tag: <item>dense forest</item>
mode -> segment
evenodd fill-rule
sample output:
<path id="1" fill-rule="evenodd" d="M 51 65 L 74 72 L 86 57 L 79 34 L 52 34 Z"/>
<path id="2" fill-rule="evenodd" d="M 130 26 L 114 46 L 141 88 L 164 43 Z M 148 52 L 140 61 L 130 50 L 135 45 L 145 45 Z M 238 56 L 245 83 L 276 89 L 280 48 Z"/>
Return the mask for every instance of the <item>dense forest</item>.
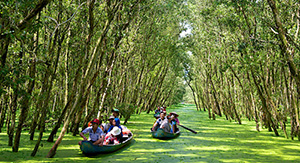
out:
<path id="1" fill-rule="evenodd" d="M 120 0 L 106 1 L 87 0 L 83 1 L 79 0 L 66 1 L 58 0 L 20 1 L 11 0 L 1 3 L 1 68 L 0 79 L 1 113 L 0 130 L 5 126 L 9 140 L 8 145 L 12 146 L 14 152 L 18 151 L 21 132 L 26 128 L 31 135 L 30 139 L 33 140 L 35 132 L 39 129 L 39 139 L 32 153 L 33 157 L 37 150 L 47 124 L 55 124 L 47 141 L 52 142 L 59 128 L 63 127 L 48 157 L 52 157 L 66 132 L 72 132 L 74 136 L 79 133 L 79 127 L 85 128 L 90 120 L 95 117 L 105 120 L 113 107 L 118 107 L 125 124 L 133 113 L 149 112 L 158 106 L 169 105 L 180 102 L 184 92 L 182 81 L 183 67 L 180 63 L 185 59 L 180 36 L 182 29 L 180 11 L 184 7 L 181 2 L 171 1 L 167 3 L 163 1 Z"/>
<path id="2" fill-rule="evenodd" d="M 300 24 L 300 3 L 294 0 L 277 2 L 273 0 L 258 1 L 246 0 L 205 0 L 201 1 L 191 0 L 43 0 L 24 1 L 8 0 L 0 2 L 0 100 L 0 132 L 7 132 L 8 144 L 14 152 L 18 152 L 22 132 L 30 132 L 30 140 L 34 140 L 34 134 L 40 134 L 31 155 L 35 156 L 46 128 L 51 132 L 47 140 L 49 142 L 56 141 L 46 157 L 53 157 L 65 134 L 72 133 L 75 137 L 93 117 L 106 121 L 113 107 L 120 110 L 122 121 L 126 124 L 132 114 L 149 113 L 159 106 L 168 106 L 182 102 L 187 84 L 191 91 L 198 111 L 207 111 L 209 118 L 214 119 L 218 116 L 224 116 L 228 119 L 242 123 L 241 118 L 255 120 L 257 131 L 263 126 L 276 135 L 282 130 L 286 138 L 300 137 L 299 126 L 300 84 L 299 67 L 299 49 L 298 39 Z M 192 32 L 181 35 L 186 29 Z"/>
<path id="3" fill-rule="evenodd" d="M 207 110 L 210 118 L 214 119 L 218 116 L 224 116 L 229 120 L 234 120 L 241 124 L 241 118 L 245 117 L 251 120 L 255 120 L 258 132 L 260 125 L 267 128 L 269 131 L 273 131 L 275 135 L 279 135 L 279 128 L 282 130 L 286 138 L 291 137 L 292 140 L 296 136 L 300 141 L 299 122 L 300 87 L 299 64 L 299 52 L 300 48 L 299 44 L 300 12 L 300 5 L 298 1 L 285 1 L 277 2 L 273 0 L 259 1 L 221 1 L 196 1 L 190 2 L 189 11 L 194 14 L 189 18 L 192 29 L 192 35 L 190 36 L 189 46 L 192 53 L 191 59 L 192 63 L 185 66 L 188 73 L 185 77 L 189 86 L 193 91 L 194 100 L 198 110 Z M 288 134 L 287 127 L 289 123 L 291 127 Z"/>

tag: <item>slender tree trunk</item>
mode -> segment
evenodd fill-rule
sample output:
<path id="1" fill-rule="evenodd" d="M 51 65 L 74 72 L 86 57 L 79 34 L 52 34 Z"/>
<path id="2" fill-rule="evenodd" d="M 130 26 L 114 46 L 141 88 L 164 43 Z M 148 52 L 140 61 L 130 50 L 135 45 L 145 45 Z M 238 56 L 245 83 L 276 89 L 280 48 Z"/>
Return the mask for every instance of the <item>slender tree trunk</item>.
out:
<path id="1" fill-rule="evenodd" d="M 208 105 L 207 104 L 208 115 L 210 120 L 212 117 L 211 110 L 212 106 L 211 108 L 212 105 L 209 105 L 211 103 L 210 100 L 209 83 L 208 80 L 209 80 L 207 77 L 206 82 L 206 88 L 205 86 L 206 94 L 205 92 L 206 96 L 206 100 Z"/>
<path id="2" fill-rule="evenodd" d="M 45 129 L 45 123 L 46 111 L 44 111 L 46 110 L 42 111 L 41 118 L 41 122 L 40 126 L 41 126 L 40 130 L 39 137 L 36 144 L 34 149 L 31 154 L 31 156 L 35 156 L 40 145 L 40 143 L 42 139 L 43 133 Z"/>
<path id="3" fill-rule="evenodd" d="M 10 112 L 11 112 L 10 121 L 10 125 L 6 125 L 9 126 L 10 126 L 8 131 L 8 135 L 9 139 L 8 144 L 10 146 L 12 146 L 13 142 L 13 138 L 15 125 L 16 113 L 16 109 L 15 107 L 11 105 Z M 14 98 L 13 99 L 14 101 Z"/>
<path id="4" fill-rule="evenodd" d="M 88 103 L 88 97 L 89 99 L 88 95 L 85 99 L 83 99 L 82 105 L 80 107 L 81 109 L 77 114 L 74 125 L 73 130 L 73 136 L 77 136 L 75 135 L 79 134 L 79 129 L 82 115 L 84 111 L 85 107 Z"/>
<path id="5" fill-rule="evenodd" d="M 1 106 L 0 121 L 0 134 L 3 127 L 5 121 L 6 115 L 6 113 L 8 109 L 8 95 L 5 95 L 3 98 L 2 103 L 1 101 Z"/>
<path id="6" fill-rule="evenodd" d="M 3 70 L 5 67 L 7 57 L 8 49 L 9 45 L 11 40 L 9 36 L 5 36 L 7 37 L 1 39 L 0 37 L 0 56 L 1 61 L 0 64 L 1 62 L 0 68 Z M 0 73 L 0 91 L 3 87 L 3 82 L 4 78 L 3 73 Z M 7 22 L 2 22 L 4 23 L 0 24 L 1 25 L 5 26 Z M 2 94 L 2 90 L 0 93 L 0 98 Z M 2 29 L 0 32 L 3 33 Z"/>
<path id="7" fill-rule="evenodd" d="M 16 132 L 14 140 L 13 152 L 18 152 L 20 137 L 21 137 L 21 133 L 23 125 L 27 117 L 28 111 L 30 104 L 30 98 L 34 87 L 35 81 L 35 79 L 34 81 L 36 71 L 35 70 L 35 60 L 32 60 L 31 63 L 31 65 L 29 69 L 29 76 L 32 80 L 29 81 L 27 89 L 27 95 L 24 95 L 20 103 L 21 107 L 21 112 L 19 118 L 18 126 Z"/>
<path id="8" fill-rule="evenodd" d="M 212 91 L 213 89 L 212 94 L 214 98 L 215 108 L 216 106 L 217 112 L 217 116 L 218 114 L 221 118 L 222 115 L 220 107 L 219 102 L 216 95 L 217 94 L 213 81 L 211 80 L 211 76 L 209 73 L 209 78 L 211 86 L 212 86 Z"/>
<path id="9" fill-rule="evenodd" d="M 241 121 L 241 120 L 238 114 L 236 109 L 235 102 L 233 100 L 231 93 L 231 89 L 229 81 L 228 82 L 228 88 L 229 86 L 228 92 L 230 100 L 232 106 L 231 107 L 234 113 L 235 117 L 235 119 L 239 122 L 237 123 L 242 124 Z M 232 80 L 232 85 L 234 85 L 233 82 L 233 77 Z"/>
<path id="10" fill-rule="evenodd" d="M 8 136 L 9 134 L 9 146 L 12 146 L 13 141 L 13 137 L 15 125 L 16 113 L 18 105 L 17 103 L 19 91 L 19 84 L 17 84 L 15 89 L 14 91 L 11 107 L 12 116 L 10 130 Z M 20 60 L 19 63 L 20 67 L 22 64 L 23 52 L 20 52 L 19 55 Z M 18 70 L 16 76 L 14 80 L 16 80 L 13 82 L 17 83 L 16 81 L 19 79 L 20 75 L 20 70 Z"/>
<path id="11" fill-rule="evenodd" d="M 260 98 L 262 102 L 262 106 L 265 114 L 268 125 L 270 125 L 270 127 L 272 127 L 273 130 L 276 136 L 279 136 L 279 134 L 276 128 L 276 126 L 271 118 L 272 116 L 268 109 L 266 100 L 264 96 L 263 95 L 258 83 L 257 84 L 256 78 L 252 69 L 251 68 L 251 73 L 256 87 Z M 272 128 L 268 128 L 270 129 Z"/>
<path id="12" fill-rule="evenodd" d="M 186 82 L 191 90 L 193 95 L 193 99 L 197 109 L 198 112 L 199 110 L 199 106 L 196 99 L 195 91 L 191 84 L 191 80 L 189 80 L 185 79 Z"/>

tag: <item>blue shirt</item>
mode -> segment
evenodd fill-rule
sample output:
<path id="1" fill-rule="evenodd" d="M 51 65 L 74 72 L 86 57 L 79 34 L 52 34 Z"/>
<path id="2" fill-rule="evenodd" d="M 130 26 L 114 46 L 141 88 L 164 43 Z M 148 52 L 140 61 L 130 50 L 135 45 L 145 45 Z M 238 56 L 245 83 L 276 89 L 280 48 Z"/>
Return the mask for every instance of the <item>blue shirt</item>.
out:
<path id="1" fill-rule="evenodd" d="M 122 131 L 122 127 L 120 125 L 120 119 L 118 118 L 113 119 L 115 120 L 117 128 L 118 126 L 121 130 L 121 136 L 123 137 Z M 111 125 L 107 132 L 107 133 L 111 131 L 113 128 L 114 127 L 116 126 L 113 125 Z"/>
<path id="2" fill-rule="evenodd" d="M 169 124 L 171 129 L 170 132 L 172 133 L 174 129 L 175 124 L 176 126 L 176 121 L 171 121 L 171 124 Z"/>
<path id="3" fill-rule="evenodd" d="M 89 139 L 87 140 L 96 141 L 101 138 L 102 135 L 103 137 L 104 133 L 101 128 L 98 127 L 95 133 L 94 132 L 92 128 L 93 127 L 88 127 L 81 132 L 85 134 L 88 133 L 89 133 Z"/>

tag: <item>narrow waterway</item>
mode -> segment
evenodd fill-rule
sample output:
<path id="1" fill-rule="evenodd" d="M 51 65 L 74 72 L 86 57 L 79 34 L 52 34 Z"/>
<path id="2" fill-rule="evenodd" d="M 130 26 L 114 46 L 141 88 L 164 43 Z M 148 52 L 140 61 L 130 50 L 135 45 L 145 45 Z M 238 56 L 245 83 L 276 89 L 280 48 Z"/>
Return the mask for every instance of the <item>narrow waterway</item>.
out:
<path id="1" fill-rule="evenodd" d="M 55 158 L 50 159 L 45 157 L 47 153 L 54 143 L 43 142 L 43 147 L 41 147 L 36 157 L 30 157 L 30 153 L 34 147 L 35 141 L 29 141 L 29 135 L 25 133 L 22 136 L 22 142 L 26 142 L 20 146 L 20 152 L 16 153 L 11 152 L 11 147 L 7 147 L 7 137 L 5 133 L 0 133 L 0 162 L 133 162 L 221 162 L 299 162 L 300 158 L 300 150 L 299 141 L 286 139 L 283 137 L 283 133 L 278 137 L 264 129 L 260 132 L 255 131 L 255 123 L 244 120 L 242 126 L 235 122 L 226 121 L 224 117 L 217 117 L 217 120 L 209 120 L 206 112 L 196 110 L 194 105 L 180 105 L 182 106 L 167 109 L 168 112 L 174 111 L 178 113 L 180 122 L 183 125 L 197 131 L 198 134 L 191 133 L 190 131 L 181 128 L 181 134 L 178 138 L 170 140 L 159 140 L 151 137 L 150 129 L 154 121 L 153 113 L 149 114 L 143 113 L 140 115 L 133 115 L 127 126 L 134 134 L 134 141 L 129 145 L 116 152 L 109 154 L 105 154 L 88 157 L 82 154 L 77 143 L 81 139 L 79 136 L 74 137 L 69 134 L 65 137 L 58 149 Z M 43 139 L 47 139 L 47 133 Z"/>
<path id="2" fill-rule="evenodd" d="M 191 133 L 190 131 L 181 128 L 181 134 L 178 138 L 170 140 L 159 140 L 151 138 L 149 130 L 154 121 L 153 114 L 148 115 L 136 116 L 133 117 L 128 126 L 135 134 L 135 142 L 132 146 L 117 154 L 122 156 L 122 160 L 138 160 L 146 162 L 299 162 L 300 158 L 300 150 L 299 141 L 295 140 L 289 140 L 284 138 L 282 132 L 280 137 L 276 137 L 272 132 L 268 132 L 265 128 L 260 132 L 256 131 L 254 121 L 250 122 L 244 119 L 243 124 L 239 125 L 238 123 L 225 120 L 225 117 L 217 117 L 217 120 L 210 120 L 208 117 L 207 112 L 197 112 L 194 105 L 183 105 L 182 107 L 174 108 L 176 109 L 167 110 L 168 112 L 175 111 L 180 115 L 179 118 L 181 124 L 197 131 L 198 134 Z"/>

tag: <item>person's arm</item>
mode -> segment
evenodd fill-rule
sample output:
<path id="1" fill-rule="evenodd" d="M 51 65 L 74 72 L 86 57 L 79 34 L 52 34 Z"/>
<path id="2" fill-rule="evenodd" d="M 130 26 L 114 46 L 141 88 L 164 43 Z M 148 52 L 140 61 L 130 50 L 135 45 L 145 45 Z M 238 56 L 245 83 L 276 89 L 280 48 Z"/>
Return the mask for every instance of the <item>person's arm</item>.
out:
<path id="1" fill-rule="evenodd" d="M 160 126 L 160 128 L 164 129 L 165 127 L 165 123 L 162 123 Z"/>
<path id="2" fill-rule="evenodd" d="M 88 139 L 83 135 L 86 134 L 90 129 L 90 127 L 88 127 L 84 129 L 79 135 L 86 141 Z"/>
<path id="3" fill-rule="evenodd" d="M 156 122 L 155 122 L 152 128 L 152 130 L 153 132 L 155 127 L 156 127 L 158 123 Z"/>
<path id="4" fill-rule="evenodd" d="M 175 125 L 173 123 L 172 128 L 172 133 L 175 133 Z"/>
<path id="5" fill-rule="evenodd" d="M 116 139 L 114 139 L 114 143 L 115 145 L 120 143 L 119 142 L 117 139 Z"/>
<path id="6" fill-rule="evenodd" d="M 79 135 L 86 141 L 87 139 L 84 135 L 84 133 L 82 131 Z"/>
<path id="7" fill-rule="evenodd" d="M 180 124 L 179 119 L 176 120 L 176 121 L 179 126 Z"/>
<path id="8" fill-rule="evenodd" d="M 112 124 L 109 129 L 108 128 L 107 133 L 111 131 L 112 130 L 114 126 Z"/>
<path id="9" fill-rule="evenodd" d="M 97 145 L 102 146 L 103 144 L 104 138 L 103 134 L 97 141 L 93 143 L 93 145 Z"/>

